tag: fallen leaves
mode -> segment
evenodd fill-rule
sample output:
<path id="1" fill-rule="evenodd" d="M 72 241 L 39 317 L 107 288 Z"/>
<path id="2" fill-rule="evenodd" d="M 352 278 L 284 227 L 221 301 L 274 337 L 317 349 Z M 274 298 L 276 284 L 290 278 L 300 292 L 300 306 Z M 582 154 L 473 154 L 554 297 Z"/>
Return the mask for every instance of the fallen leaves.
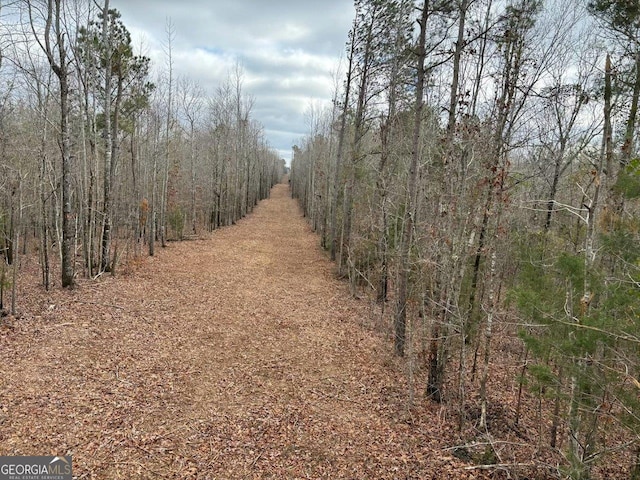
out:
<path id="1" fill-rule="evenodd" d="M 361 321 L 369 312 L 366 302 L 350 298 L 346 285 L 335 279 L 330 265 L 282 184 L 252 214 L 234 226 L 217 231 L 208 239 L 172 245 L 128 276 L 102 278 L 97 282 L 79 281 L 77 290 L 44 292 L 36 289 L 37 278 L 23 282 L 22 319 L 0 333 L 0 455 L 57 453 L 74 455 L 74 473 L 78 478 L 113 479 L 148 478 L 390 478 L 482 478 L 487 472 L 465 471 L 468 464 L 442 450 L 455 440 L 438 408 L 426 403 L 417 405 L 406 423 L 406 381 L 384 338 L 364 328 Z"/>

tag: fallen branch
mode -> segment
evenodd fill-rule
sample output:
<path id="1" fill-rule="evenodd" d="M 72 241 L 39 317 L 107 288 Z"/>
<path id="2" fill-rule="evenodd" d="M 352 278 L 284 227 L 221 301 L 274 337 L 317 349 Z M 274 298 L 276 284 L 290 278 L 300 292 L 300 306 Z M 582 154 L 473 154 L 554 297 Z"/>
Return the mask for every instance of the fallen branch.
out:
<path id="1" fill-rule="evenodd" d="M 249 468 L 252 469 L 253 469 L 258 460 L 262 457 L 264 452 L 262 451 L 260 451 L 260 452 L 253 460 Z"/>
<path id="2" fill-rule="evenodd" d="M 501 464 L 492 464 L 476 465 L 464 467 L 464 470 L 468 471 L 475 470 L 483 470 L 500 469 L 504 469 L 516 467 L 530 467 L 535 465 L 531 463 L 503 463 Z"/>

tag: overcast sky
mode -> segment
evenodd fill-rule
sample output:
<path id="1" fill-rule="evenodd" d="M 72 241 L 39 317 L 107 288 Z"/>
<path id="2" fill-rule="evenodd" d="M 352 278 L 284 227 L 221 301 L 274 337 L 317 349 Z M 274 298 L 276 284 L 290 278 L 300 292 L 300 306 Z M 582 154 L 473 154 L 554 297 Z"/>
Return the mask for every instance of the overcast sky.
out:
<path id="1" fill-rule="evenodd" d="M 238 59 L 245 70 L 245 90 L 254 97 L 253 117 L 264 126 L 267 140 L 288 162 L 291 156 L 291 148 L 307 131 L 304 112 L 311 102 L 330 102 L 339 59 L 345 44 L 354 13 L 352 0 L 111 0 L 111 6 L 121 12 L 123 21 L 131 33 L 136 46 L 142 45 L 157 67 L 165 63 L 161 44 L 166 41 L 166 24 L 169 17 L 176 31 L 173 47 L 175 76 L 185 75 L 196 81 L 209 92 L 214 92 Z"/>

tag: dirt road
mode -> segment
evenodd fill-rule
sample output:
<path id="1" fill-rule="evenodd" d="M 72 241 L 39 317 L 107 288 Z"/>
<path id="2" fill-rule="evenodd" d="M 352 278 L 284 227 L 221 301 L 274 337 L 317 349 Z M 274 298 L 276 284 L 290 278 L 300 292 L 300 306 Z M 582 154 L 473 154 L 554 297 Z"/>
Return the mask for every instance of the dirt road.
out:
<path id="1" fill-rule="evenodd" d="M 94 282 L 85 281 L 73 292 L 25 293 L 23 318 L 0 335 L 0 455 L 72 454 L 76 478 L 117 479 L 154 478 L 355 478 L 474 478 L 445 449 L 445 424 L 436 407 L 423 406 L 407 413 L 404 376 L 386 339 L 367 328 L 368 303 L 350 298 L 346 284 L 334 278 L 332 267 L 289 194 L 286 184 L 275 186 L 272 195 L 237 225 L 216 231 L 205 240 L 172 244 L 131 274 Z"/>

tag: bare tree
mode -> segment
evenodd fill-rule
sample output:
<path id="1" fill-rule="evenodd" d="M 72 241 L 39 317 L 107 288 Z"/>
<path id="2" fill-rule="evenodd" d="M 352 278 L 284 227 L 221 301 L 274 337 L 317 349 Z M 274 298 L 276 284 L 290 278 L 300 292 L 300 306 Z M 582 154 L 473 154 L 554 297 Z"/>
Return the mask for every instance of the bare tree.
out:
<path id="1" fill-rule="evenodd" d="M 197 234 L 196 197 L 196 127 L 203 109 L 204 105 L 203 99 L 204 93 L 203 89 L 196 83 L 185 77 L 180 83 L 181 97 L 181 108 L 187 123 L 187 130 L 189 145 L 189 155 L 190 187 L 191 191 L 190 204 L 191 229 L 193 234 Z"/>
<path id="2" fill-rule="evenodd" d="M 62 19 L 62 0 L 46 0 L 46 5 L 44 33 L 44 41 L 41 40 L 36 28 L 36 21 L 33 14 L 32 0 L 27 0 L 28 11 L 34 37 L 45 54 L 51 68 L 58 79 L 59 85 L 60 115 L 60 146 L 62 161 L 62 244 L 61 252 L 62 280 L 62 287 L 72 287 L 74 283 L 74 258 L 75 234 L 71 200 L 72 161 L 70 140 L 69 119 L 70 110 L 69 99 L 69 70 L 70 60 L 65 41 L 66 36 Z"/>
<path id="3" fill-rule="evenodd" d="M 403 222 L 404 226 L 401 239 L 400 254 L 400 263 L 397 282 L 397 302 L 394 327 L 395 331 L 395 353 L 403 357 L 405 351 L 406 335 L 407 293 L 410 267 L 409 257 L 413 236 L 414 220 L 416 212 L 416 204 L 417 186 L 421 153 L 420 149 L 421 141 L 421 132 L 423 120 L 424 92 L 426 73 L 425 63 L 426 59 L 426 47 L 427 25 L 431 13 L 429 1 L 425 1 L 421 11 L 421 15 L 418 23 L 420 28 L 416 52 L 416 61 L 417 77 L 415 95 L 413 133 L 411 159 L 407 181 L 406 206 Z"/>

